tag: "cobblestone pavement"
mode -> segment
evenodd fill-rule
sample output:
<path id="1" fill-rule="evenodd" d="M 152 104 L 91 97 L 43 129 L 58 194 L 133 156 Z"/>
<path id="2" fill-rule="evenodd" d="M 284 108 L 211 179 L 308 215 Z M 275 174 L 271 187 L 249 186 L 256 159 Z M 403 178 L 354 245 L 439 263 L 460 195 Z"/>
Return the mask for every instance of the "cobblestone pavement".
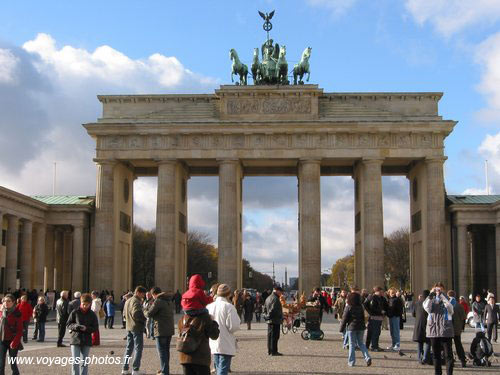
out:
<path id="1" fill-rule="evenodd" d="M 232 368 L 233 374 L 250 374 L 254 375 L 265 374 L 330 374 L 334 375 L 341 374 L 434 374 L 433 367 L 418 365 L 416 357 L 416 346 L 411 340 L 413 321 L 406 324 L 402 334 L 402 346 L 403 356 L 391 352 L 371 353 L 373 361 L 372 367 L 366 367 L 360 352 L 356 352 L 357 359 L 356 367 L 347 367 L 347 351 L 342 349 L 341 337 L 338 331 L 339 325 L 330 315 L 326 315 L 322 327 L 325 332 L 325 338 L 321 341 L 303 341 L 299 333 L 282 335 L 279 344 L 279 351 L 285 355 L 281 357 L 268 357 L 266 339 L 267 326 L 263 323 L 258 324 L 254 323 L 250 331 L 246 330 L 246 326 L 242 325 L 242 330 L 237 333 L 239 348 L 238 354 L 233 360 Z M 47 326 L 47 339 L 45 343 L 29 342 L 19 356 L 32 358 L 33 363 L 45 357 L 52 359 L 70 356 L 70 348 L 57 348 L 55 344 L 56 330 L 55 322 Z M 107 356 L 117 360 L 123 355 L 125 342 L 123 338 L 125 333 L 120 324 L 115 324 L 115 329 L 111 330 L 101 327 L 101 346 L 92 348 L 90 354 L 98 357 L 102 360 Z M 71 373 L 70 367 L 55 364 L 51 366 L 40 364 L 25 364 L 19 366 L 22 374 L 46 374 L 54 375 Z M 156 374 L 159 364 L 154 341 L 146 339 L 141 370 L 146 374 Z M 491 368 L 461 368 L 460 364 L 455 370 L 456 374 L 500 373 L 500 358 L 496 357 Z M 89 369 L 89 374 L 120 374 L 122 366 L 92 364 Z M 178 362 L 174 339 L 171 348 L 171 374 L 182 374 L 182 369 Z M 468 350 L 474 333 L 473 329 L 468 328 L 463 335 L 464 348 Z M 389 331 L 383 330 L 381 337 L 381 347 L 387 347 L 390 343 Z M 500 344 L 495 344 L 495 350 L 500 353 Z M 65 343 L 70 342 L 66 336 Z M 29 332 L 32 334 L 32 325 Z"/>

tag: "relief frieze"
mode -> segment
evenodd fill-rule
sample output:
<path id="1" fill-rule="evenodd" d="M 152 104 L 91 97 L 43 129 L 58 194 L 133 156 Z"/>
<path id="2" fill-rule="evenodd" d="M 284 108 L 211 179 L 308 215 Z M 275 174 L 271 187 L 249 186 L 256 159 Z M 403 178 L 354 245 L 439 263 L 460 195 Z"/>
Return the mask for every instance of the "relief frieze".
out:
<path id="1" fill-rule="evenodd" d="M 248 99 L 228 99 L 227 104 L 227 114 L 232 115 L 257 114 L 307 114 L 311 113 L 311 98 L 268 98 Z"/>

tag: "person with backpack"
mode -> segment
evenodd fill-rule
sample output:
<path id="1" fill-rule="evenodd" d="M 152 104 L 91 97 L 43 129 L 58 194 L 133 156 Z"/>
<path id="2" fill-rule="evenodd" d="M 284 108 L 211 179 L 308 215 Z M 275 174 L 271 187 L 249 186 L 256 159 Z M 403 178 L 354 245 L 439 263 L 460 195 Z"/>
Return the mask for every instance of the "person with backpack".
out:
<path id="1" fill-rule="evenodd" d="M 435 375 L 442 375 L 442 358 L 440 354 L 444 349 L 444 356 L 446 364 L 447 375 L 452 375 L 453 371 L 454 363 L 452 347 L 452 340 L 454 336 L 454 330 L 452 318 L 453 314 L 453 306 L 444 292 L 444 285 L 441 283 L 436 283 L 430 294 L 423 303 L 423 307 L 428 314 L 426 329 L 426 336 L 430 339 L 433 353 Z"/>
<path id="2" fill-rule="evenodd" d="M 493 355 L 493 348 L 491 343 L 486 337 L 484 331 L 478 331 L 470 346 L 470 352 L 474 365 L 479 366 L 491 366 L 491 362 L 489 361 L 489 357 Z"/>
<path id="3" fill-rule="evenodd" d="M 483 314 L 483 321 L 485 322 L 487 329 L 487 335 L 489 341 L 493 340 L 496 344 L 497 340 L 497 328 L 500 316 L 500 310 L 499 306 L 495 303 L 496 301 L 494 296 L 491 294 L 485 307 Z"/>

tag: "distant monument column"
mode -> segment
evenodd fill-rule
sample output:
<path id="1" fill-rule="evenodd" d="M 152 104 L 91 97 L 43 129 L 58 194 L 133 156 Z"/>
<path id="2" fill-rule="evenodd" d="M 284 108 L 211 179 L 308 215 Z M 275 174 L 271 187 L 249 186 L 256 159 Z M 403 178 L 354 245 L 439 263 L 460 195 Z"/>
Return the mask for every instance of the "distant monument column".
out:
<path id="1" fill-rule="evenodd" d="M 34 288 L 38 291 L 41 289 L 45 291 L 44 286 L 44 275 L 45 257 L 46 235 L 46 223 L 37 223 L 36 228 L 36 241 L 35 245 L 34 266 L 33 289 Z"/>
<path id="2" fill-rule="evenodd" d="M 445 212 L 445 195 L 443 173 L 443 165 L 445 158 L 440 157 L 430 158 L 425 160 L 427 183 L 427 217 L 422 224 L 427 226 L 427 264 L 428 274 L 427 287 L 430 287 L 437 282 L 443 282 L 446 288 L 451 288 L 450 280 L 448 280 L 446 248 L 444 240 Z"/>
<path id="3" fill-rule="evenodd" d="M 5 289 L 10 288 L 12 292 L 16 289 L 18 258 L 18 245 L 19 223 L 19 218 L 16 216 L 10 215 L 12 216 L 8 216 L 8 225 L 6 243 L 6 255 L 5 278 Z"/>
<path id="4" fill-rule="evenodd" d="M 321 278 L 321 218 L 320 173 L 321 159 L 301 159 L 298 168 L 299 194 L 299 291 L 309 295 L 315 287 L 319 287 Z"/>
<path id="5" fill-rule="evenodd" d="M 186 254 L 187 238 L 187 172 L 185 166 L 176 159 L 158 161 L 158 180 L 157 203 L 156 232 L 155 271 L 155 283 L 164 290 L 174 292 L 178 289 L 182 291 L 186 289 L 186 280 L 187 258 Z"/>
<path id="6" fill-rule="evenodd" d="M 33 222 L 29 220 L 23 220 L 22 242 L 21 257 L 19 261 L 20 265 L 20 287 L 22 288 L 31 289 L 32 273 L 31 269 L 32 265 L 32 255 L 33 233 Z"/>
<path id="7" fill-rule="evenodd" d="M 467 284 L 468 276 L 470 268 L 470 255 L 467 250 L 468 250 L 467 229 L 467 225 L 459 224 L 457 227 L 457 259 L 456 259 L 458 266 L 458 280 L 457 295 L 468 296 L 467 289 Z"/>
<path id="8" fill-rule="evenodd" d="M 95 228 L 95 251 L 94 251 L 92 276 L 90 279 L 90 289 L 103 290 L 112 288 L 113 274 L 114 237 L 115 233 L 114 210 L 114 190 L 115 186 L 114 177 L 114 171 L 116 162 L 113 160 L 96 161 L 98 170 L 96 197 Z"/>
<path id="9" fill-rule="evenodd" d="M 242 249 L 241 245 L 242 237 L 241 233 L 242 223 L 242 191 L 241 187 L 242 183 L 242 168 L 239 160 L 235 159 L 218 160 L 219 166 L 219 217 L 218 240 L 218 249 L 219 253 L 218 262 L 218 282 L 228 284 L 233 290 L 242 288 Z"/>
<path id="10" fill-rule="evenodd" d="M 84 230 L 83 225 L 75 225 L 73 232 L 73 248 L 72 271 L 72 278 L 71 287 L 72 291 L 83 291 L 83 281 L 84 253 L 84 237 L 83 232 Z"/>
<path id="11" fill-rule="evenodd" d="M 45 250 L 45 259 L 44 266 L 45 264 L 44 283 L 44 287 L 43 285 L 44 293 L 47 289 L 54 290 L 54 264 L 55 242 L 55 229 L 53 225 L 47 225 L 46 233 Z"/>

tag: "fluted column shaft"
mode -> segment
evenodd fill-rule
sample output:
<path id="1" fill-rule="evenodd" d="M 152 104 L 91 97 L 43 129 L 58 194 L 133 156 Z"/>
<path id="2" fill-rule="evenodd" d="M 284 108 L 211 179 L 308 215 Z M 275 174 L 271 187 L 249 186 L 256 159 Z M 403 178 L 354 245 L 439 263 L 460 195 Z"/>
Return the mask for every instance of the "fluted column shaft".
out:
<path id="1" fill-rule="evenodd" d="M 299 289 L 307 295 L 311 293 L 314 288 L 320 286 L 321 270 L 321 216 L 320 173 L 321 160 L 313 159 L 309 160 L 301 160 L 299 163 L 298 173 L 299 187 Z"/>
<path id="2" fill-rule="evenodd" d="M 379 159 L 368 159 L 362 161 L 363 169 L 363 206 L 364 218 L 363 222 L 364 238 L 364 268 L 365 274 L 363 287 L 370 289 L 376 286 L 384 286 L 384 244 L 382 178 L 381 169 L 383 160 Z"/>
<path id="3" fill-rule="evenodd" d="M 62 290 L 63 281 L 64 247 L 64 233 L 63 229 L 59 228 L 55 232 L 55 258 L 54 262 L 55 268 L 54 274 L 55 284 L 55 289 L 59 291 Z"/>
<path id="4" fill-rule="evenodd" d="M 46 233 L 46 224 L 42 223 L 38 223 L 36 226 L 36 240 L 35 247 L 34 264 L 33 287 L 38 291 L 44 288 L 44 277 L 45 255 Z"/>
<path id="5" fill-rule="evenodd" d="M 73 246 L 72 269 L 72 282 L 71 289 L 74 291 L 83 291 L 83 278 L 84 256 L 84 235 L 83 233 L 84 229 L 82 225 L 74 226 L 73 237 Z"/>
<path id="6" fill-rule="evenodd" d="M 174 291 L 175 281 L 175 260 L 176 238 L 177 225 L 176 224 L 176 173 L 177 161 L 173 160 L 161 161 L 158 166 L 157 214 L 156 219 L 155 272 L 155 281 L 157 285 L 164 290 Z"/>
<path id="7" fill-rule="evenodd" d="M 467 225 L 461 224 L 457 226 L 457 253 L 458 275 L 458 288 L 457 292 L 459 296 L 461 295 L 465 296 L 468 295 L 467 290 L 467 286 L 468 276 L 470 269 L 470 256 L 467 251 L 468 247 L 467 234 Z"/>
<path id="8" fill-rule="evenodd" d="M 22 244 L 20 264 L 20 284 L 21 288 L 31 289 L 32 275 L 32 255 L 33 233 L 33 225 L 32 221 L 28 220 L 23 220 Z"/>
<path id="9" fill-rule="evenodd" d="M 98 171 L 96 198 L 95 229 L 95 253 L 91 283 L 93 289 L 99 290 L 112 288 L 113 276 L 114 234 L 114 175 L 115 161 L 102 161 L 97 163 Z"/>
<path id="10" fill-rule="evenodd" d="M 44 287 L 43 285 L 44 292 L 48 289 L 52 290 L 55 289 L 54 270 L 55 243 L 55 229 L 53 225 L 48 225 L 46 229 L 45 253 L 45 257 L 44 268 L 45 269 L 44 276 Z"/>
<path id="11" fill-rule="evenodd" d="M 241 197 L 241 166 L 239 160 L 219 160 L 219 217 L 218 240 L 219 255 L 218 260 L 218 281 L 229 285 L 232 290 L 242 287 L 241 260 L 241 233 L 240 229 Z"/>
<path id="12" fill-rule="evenodd" d="M 72 289 L 71 285 L 72 277 L 71 278 L 73 265 L 72 259 L 73 253 L 73 233 L 69 229 L 64 232 L 63 237 L 63 265 L 62 288 L 66 290 L 70 290 Z"/>
<path id="13" fill-rule="evenodd" d="M 425 163 L 426 167 L 427 181 L 427 258 L 428 278 L 427 283 L 429 287 L 437 282 L 443 282 L 446 287 L 450 287 L 448 276 L 446 262 L 447 264 L 446 248 L 444 244 L 445 206 L 443 170 L 444 158 L 436 158 L 434 159 L 426 159 Z"/>
<path id="14" fill-rule="evenodd" d="M 6 244 L 6 256 L 5 279 L 5 285 L 6 291 L 9 287 L 13 292 L 16 288 L 17 277 L 18 255 L 18 247 L 19 225 L 19 218 L 15 216 L 8 216 L 8 224 Z"/>

